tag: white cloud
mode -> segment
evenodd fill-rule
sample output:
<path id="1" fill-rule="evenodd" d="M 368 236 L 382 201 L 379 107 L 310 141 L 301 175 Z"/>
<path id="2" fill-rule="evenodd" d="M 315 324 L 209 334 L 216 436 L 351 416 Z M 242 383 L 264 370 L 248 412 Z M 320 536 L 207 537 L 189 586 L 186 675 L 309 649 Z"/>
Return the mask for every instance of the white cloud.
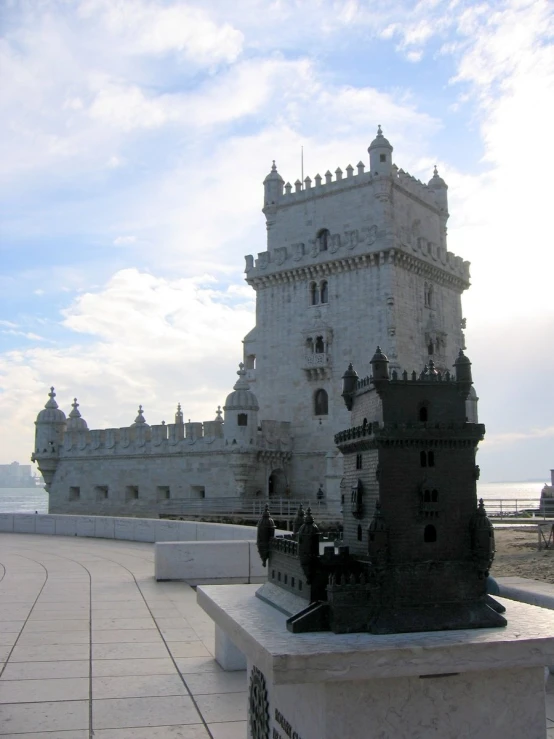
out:
<path id="1" fill-rule="evenodd" d="M 136 237 L 132 235 L 127 235 L 123 236 L 119 236 L 114 239 L 113 244 L 117 246 L 124 245 L 134 244 L 136 241 Z"/>

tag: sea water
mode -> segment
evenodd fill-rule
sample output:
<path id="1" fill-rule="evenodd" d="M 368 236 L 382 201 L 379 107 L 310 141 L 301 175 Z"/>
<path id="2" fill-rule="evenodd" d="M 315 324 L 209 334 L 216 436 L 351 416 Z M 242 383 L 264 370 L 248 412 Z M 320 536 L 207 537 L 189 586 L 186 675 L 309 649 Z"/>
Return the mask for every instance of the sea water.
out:
<path id="1" fill-rule="evenodd" d="M 485 501 L 504 501 L 509 504 L 503 507 L 506 511 L 510 509 L 509 501 L 518 501 L 518 508 L 538 508 L 541 491 L 544 486 L 544 482 L 499 482 L 487 483 L 478 481 L 477 495 Z M 23 513 L 48 513 L 48 495 L 42 487 L 33 487 L 31 488 L 0 488 L 0 513 L 18 512 Z"/>

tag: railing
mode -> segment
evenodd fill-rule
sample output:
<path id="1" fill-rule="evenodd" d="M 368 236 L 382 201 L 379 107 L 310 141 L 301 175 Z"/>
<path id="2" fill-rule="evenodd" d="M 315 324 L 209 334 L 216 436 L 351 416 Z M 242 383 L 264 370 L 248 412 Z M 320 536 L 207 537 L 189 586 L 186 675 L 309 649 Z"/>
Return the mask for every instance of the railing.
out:
<path id="1" fill-rule="evenodd" d="M 272 518 L 293 520 L 301 503 L 305 510 L 310 506 L 315 517 L 318 521 L 330 519 L 336 520 L 341 517 L 339 503 L 328 506 L 325 500 L 320 501 L 313 498 L 295 499 L 279 497 L 264 498 L 219 497 L 200 499 L 176 499 L 170 500 L 159 506 L 159 515 L 164 516 L 180 516 L 193 517 L 212 516 L 237 517 L 257 519 L 261 516 L 267 503 Z"/>
<path id="2" fill-rule="evenodd" d="M 554 517 L 554 500 L 549 504 L 545 504 L 545 499 L 530 498 L 512 499 L 492 499 L 484 498 L 484 504 L 488 516 L 494 520 L 508 520 L 516 518 L 521 519 L 545 518 Z"/>

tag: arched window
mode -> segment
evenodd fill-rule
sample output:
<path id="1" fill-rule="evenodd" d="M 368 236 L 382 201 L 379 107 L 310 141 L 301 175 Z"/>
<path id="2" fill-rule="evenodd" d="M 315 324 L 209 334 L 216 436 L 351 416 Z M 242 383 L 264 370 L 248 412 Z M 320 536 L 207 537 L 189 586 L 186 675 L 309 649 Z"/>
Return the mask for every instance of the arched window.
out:
<path id="1" fill-rule="evenodd" d="M 433 489 L 431 493 L 431 502 L 437 502 L 438 500 L 438 491 L 435 489 Z"/>
<path id="2" fill-rule="evenodd" d="M 312 282 L 310 285 L 310 299 L 311 305 L 317 305 L 319 301 L 319 291 L 318 286 L 316 282 Z"/>
<path id="3" fill-rule="evenodd" d="M 328 397 L 327 392 L 323 389 L 319 389 L 315 392 L 314 399 L 314 414 L 318 416 L 328 415 Z"/>
<path id="4" fill-rule="evenodd" d="M 421 451 L 420 454 L 420 466 L 422 467 L 426 467 L 427 465 L 427 455 L 425 451 Z"/>
<path id="5" fill-rule="evenodd" d="M 429 543 L 436 542 L 437 538 L 436 527 L 430 524 L 425 527 L 424 534 L 424 542 Z"/>
<path id="6" fill-rule="evenodd" d="M 325 350 L 324 341 L 322 336 L 318 336 L 316 337 L 315 348 L 315 353 L 316 353 L 320 354 L 325 352 Z"/>
<path id="7" fill-rule="evenodd" d="M 433 355 L 434 353 L 434 346 L 432 341 L 430 341 L 428 347 L 428 353 L 429 355 Z"/>
<path id="8" fill-rule="evenodd" d="M 238 426 L 247 426 L 247 418 L 248 418 L 247 414 L 243 413 L 239 413 L 238 415 L 238 419 L 237 420 Z"/>
<path id="9" fill-rule="evenodd" d="M 317 236 L 319 247 L 319 251 L 325 251 L 328 249 L 330 233 L 328 229 L 322 229 L 318 232 Z"/>
<path id="10" fill-rule="evenodd" d="M 328 303 L 328 285 L 327 281 L 322 281 L 320 287 L 320 301 L 323 305 L 324 304 Z"/>
<path id="11" fill-rule="evenodd" d="M 419 410 L 419 421 L 425 423 L 428 421 L 428 411 L 427 406 L 421 406 Z"/>
<path id="12" fill-rule="evenodd" d="M 425 490 L 424 493 L 424 502 L 431 502 L 431 494 L 429 490 Z"/>

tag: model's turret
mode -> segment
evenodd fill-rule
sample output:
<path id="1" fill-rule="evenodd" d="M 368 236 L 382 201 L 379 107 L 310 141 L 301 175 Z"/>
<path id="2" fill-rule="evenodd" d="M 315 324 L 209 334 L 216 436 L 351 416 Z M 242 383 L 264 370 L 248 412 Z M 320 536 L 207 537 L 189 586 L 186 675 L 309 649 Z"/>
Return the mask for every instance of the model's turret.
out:
<path id="1" fill-rule="evenodd" d="M 372 176 L 383 175 L 390 175 L 392 170 L 392 156 L 393 148 L 389 141 L 383 136 L 381 127 L 379 124 L 376 138 L 373 140 L 368 149 L 370 160 L 370 172 Z"/>
<path id="2" fill-rule="evenodd" d="M 471 389 L 472 383 L 471 362 L 460 348 L 459 354 L 454 364 L 456 375 L 456 380 L 460 388 L 460 392 L 467 397 L 469 394 Z"/>
<path id="3" fill-rule="evenodd" d="M 352 399 L 357 387 L 358 376 L 351 362 L 342 377 L 343 383 L 343 389 L 342 396 L 348 410 L 352 410 Z"/>
<path id="4" fill-rule="evenodd" d="M 378 346 L 375 353 L 370 362 L 372 369 L 372 380 L 374 385 L 378 392 L 383 388 L 385 384 L 389 382 L 390 378 L 389 373 L 389 362 L 388 357 L 384 354 L 379 346 Z"/>
<path id="5" fill-rule="evenodd" d="M 45 482 L 45 488 L 48 492 L 48 487 L 53 479 L 59 458 L 59 451 L 62 444 L 66 428 L 66 417 L 63 411 L 59 409 L 58 405 L 55 399 L 56 394 L 53 387 L 51 387 L 48 401 L 38 415 L 35 424 L 36 428 L 35 437 L 35 451 L 32 455 L 31 460 L 37 463 Z"/>

